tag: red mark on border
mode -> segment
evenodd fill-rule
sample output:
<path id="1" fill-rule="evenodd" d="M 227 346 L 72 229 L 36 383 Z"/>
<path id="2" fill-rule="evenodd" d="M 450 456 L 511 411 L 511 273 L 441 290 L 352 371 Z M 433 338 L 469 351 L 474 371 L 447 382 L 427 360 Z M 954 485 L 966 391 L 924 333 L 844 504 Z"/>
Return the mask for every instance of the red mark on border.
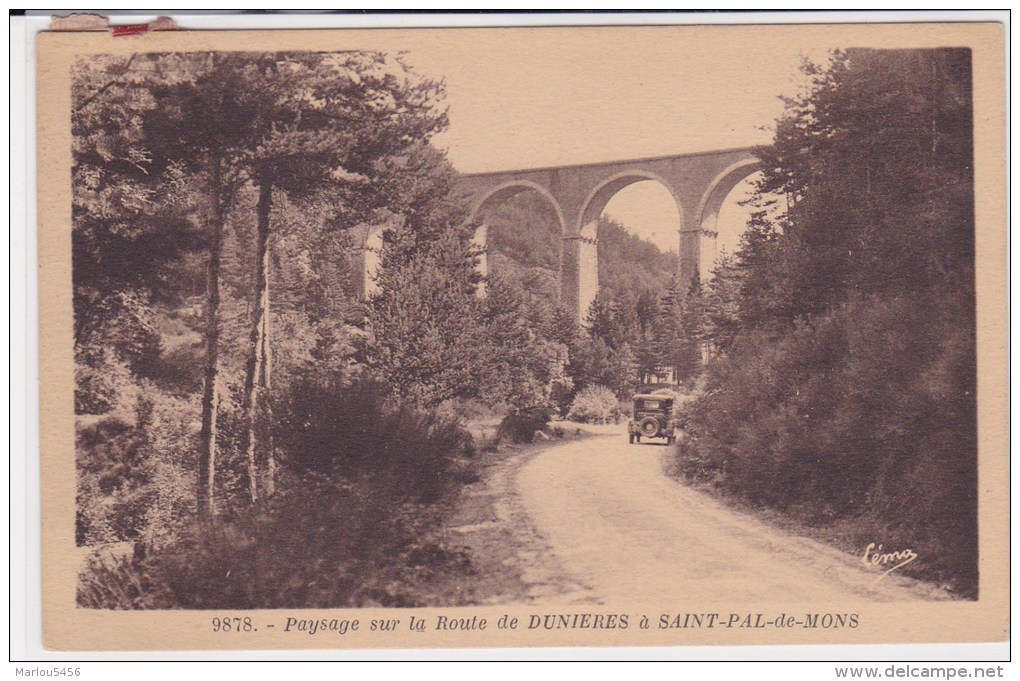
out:
<path id="1" fill-rule="evenodd" d="M 119 26 L 111 26 L 108 18 L 100 15 L 78 13 L 67 16 L 51 18 L 50 31 L 100 31 L 109 30 L 113 37 L 126 37 L 143 35 L 149 32 L 172 30 L 177 30 L 176 22 L 169 16 L 161 16 L 153 21 L 146 24 L 135 24 Z"/>
<path id="2" fill-rule="evenodd" d="M 146 33 L 150 30 L 149 24 L 137 24 L 133 25 L 116 26 L 111 28 L 112 36 L 115 37 L 123 37 L 139 35 Z"/>

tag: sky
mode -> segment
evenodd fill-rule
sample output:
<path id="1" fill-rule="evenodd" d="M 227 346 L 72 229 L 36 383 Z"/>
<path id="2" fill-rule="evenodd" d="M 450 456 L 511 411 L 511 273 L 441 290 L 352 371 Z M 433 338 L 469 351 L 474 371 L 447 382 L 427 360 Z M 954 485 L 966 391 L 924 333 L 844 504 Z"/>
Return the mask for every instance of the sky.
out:
<path id="1" fill-rule="evenodd" d="M 763 144 L 771 141 L 771 125 L 784 109 L 779 95 L 795 95 L 804 80 L 799 71 L 802 55 L 817 61 L 825 58 L 827 48 L 791 40 L 755 41 L 732 27 L 686 29 L 574 29 L 573 34 L 550 29 L 526 32 L 494 30 L 481 46 L 452 41 L 447 46 L 410 49 L 405 59 L 422 74 L 445 80 L 450 127 L 434 141 L 446 150 L 456 169 L 467 173 L 638 158 Z M 622 190 L 606 207 L 606 212 L 664 250 L 677 250 L 677 208 L 664 187 L 646 180 Z M 742 193 L 739 187 L 732 194 L 720 220 L 720 242 L 732 254 L 746 218 L 746 211 L 733 206 Z"/>

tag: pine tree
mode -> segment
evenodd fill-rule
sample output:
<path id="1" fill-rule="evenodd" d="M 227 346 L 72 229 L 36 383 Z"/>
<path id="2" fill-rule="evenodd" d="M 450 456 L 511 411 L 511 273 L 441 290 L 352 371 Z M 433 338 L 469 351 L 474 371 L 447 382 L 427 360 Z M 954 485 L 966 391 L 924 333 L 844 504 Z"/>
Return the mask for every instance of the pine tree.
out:
<path id="1" fill-rule="evenodd" d="M 706 292 L 706 332 L 722 353 L 710 367 L 708 390 L 690 424 L 697 433 L 698 455 L 709 469 L 722 472 L 720 484 L 736 495 L 782 510 L 796 497 L 799 515 L 827 524 L 838 518 L 860 531 L 859 541 L 875 527 L 892 528 L 899 543 L 921 546 L 934 559 L 923 568 L 939 580 L 954 579 L 967 591 L 977 584 L 977 452 L 974 300 L 973 129 L 969 49 L 887 50 L 858 49 L 835 53 L 826 68 L 806 64 L 807 90 L 791 100 L 777 124 L 774 145 L 756 150 L 764 166 L 757 196 L 786 195 L 788 208 L 785 220 L 756 211 L 734 262 L 725 263 Z"/>
<path id="2" fill-rule="evenodd" d="M 384 377 L 395 393 L 424 407 L 434 407 L 449 399 L 472 397 L 478 394 L 484 373 L 486 349 L 480 338 L 483 328 L 479 323 L 482 300 L 475 295 L 477 280 L 468 244 L 455 233 L 450 233 L 417 252 L 406 262 L 391 261 L 380 270 L 378 291 L 369 302 L 369 321 L 371 338 L 365 352 L 366 363 Z"/>
<path id="3" fill-rule="evenodd" d="M 436 83 L 415 77 L 402 62 L 377 53 L 353 52 L 336 54 L 305 53 L 251 55 L 240 66 L 240 76 L 255 113 L 252 123 L 248 174 L 258 191 L 255 287 L 242 409 L 247 423 L 243 443 L 248 464 L 249 489 L 253 501 L 273 492 L 273 448 L 264 442 L 259 456 L 257 425 L 271 422 L 271 407 L 266 398 L 270 382 L 269 366 L 271 349 L 269 276 L 271 220 L 276 190 L 296 196 L 325 191 L 339 202 L 354 193 L 366 210 L 365 188 L 370 178 L 379 174 L 379 162 L 407 152 L 413 140 L 423 143 L 445 125 L 445 114 L 435 108 L 440 89 Z"/>

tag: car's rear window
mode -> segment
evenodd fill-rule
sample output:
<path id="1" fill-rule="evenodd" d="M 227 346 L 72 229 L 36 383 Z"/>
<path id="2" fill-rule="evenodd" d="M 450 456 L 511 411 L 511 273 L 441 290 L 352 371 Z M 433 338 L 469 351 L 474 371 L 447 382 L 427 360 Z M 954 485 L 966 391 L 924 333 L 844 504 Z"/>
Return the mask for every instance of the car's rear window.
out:
<path id="1" fill-rule="evenodd" d="M 642 404 L 641 408 L 647 410 L 657 410 L 661 408 L 661 400 L 647 400 L 642 400 Z"/>

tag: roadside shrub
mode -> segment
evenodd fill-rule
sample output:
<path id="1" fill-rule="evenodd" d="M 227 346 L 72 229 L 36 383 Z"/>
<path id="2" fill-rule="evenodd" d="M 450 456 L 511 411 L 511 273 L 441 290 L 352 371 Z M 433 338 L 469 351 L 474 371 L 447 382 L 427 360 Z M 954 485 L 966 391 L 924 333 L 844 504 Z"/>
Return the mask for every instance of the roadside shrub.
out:
<path id="1" fill-rule="evenodd" d="M 292 477 L 268 503 L 236 514 L 221 516 L 208 526 L 195 526 L 130 557 L 91 561 L 79 577 L 78 605 L 106 609 L 156 608 L 211 609 L 378 607 L 411 607 L 424 604 L 428 590 L 416 587 L 448 571 L 470 569 L 462 553 L 445 545 L 433 535 L 444 509 L 411 502 L 397 504 L 399 480 L 378 477 L 353 484 L 335 474 L 307 473 L 299 478 Z"/>
<path id="2" fill-rule="evenodd" d="M 172 607 L 173 598 L 161 580 L 163 576 L 151 570 L 140 569 L 136 558 L 129 556 L 91 556 L 79 574 L 76 590 L 76 600 L 79 607 L 102 609 L 155 609 Z"/>
<path id="3" fill-rule="evenodd" d="M 455 420 L 420 410 L 405 402 L 392 398 L 385 385 L 368 377 L 347 378 L 340 371 L 324 376 L 309 374 L 297 379 L 283 397 L 283 403 L 277 411 L 275 434 L 284 463 L 296 476 L 312 473 L 342 475 L 351 480 L 373 477 L 400 481 L 388 502 L 400 503 L 409 500 L 432 503 L 456 485 L 468 464 L 463 459 L 471 450 L 471 436 Z"/>
<path id="4" fill-rule="evenodd" d="M 565 417 L 569 410 L 572 399 L 577 391 L 572 383 L 558 383 L 551 388 L 550 395 L 550 401 L 555 405 L 557 416 L 561 417 Z"/>
<path id="5" fill-rule="evenodd" d="M 275 393 L 276 421 L 273 434 L 283 464 L 277 470 L 277 493 L 255 506 L 228 500 L 216 505 L 220 515 L 204 525 L 176 522 L 172 533 L 138 533 L 135 555 L 92 560 L 80 574 L 78 600 L 81 607 L 108 609 L 208 609 L 406 607 L 428 606 L 429 584 L 451 571 L 471 569 L 462 551 L 445 544 L 438 534 L 459 485 L 474 479 L 473 463 L 467 460 L 470 436 L 451 420 L 417 410 L 387 397 L 387 388 L 368 377 L 331 372 L 325 375 L 308 374 L 296 379 L 292 387 Z M 233 400 L 224 400 L 224 438 L 232 442 Z M 137 452 L 160 431 L 152 426 L 133 434 Z M 148 489 L 158 486 L 161 469 L 144 468 Z M 163 517 L 160 506 L 149 503 L 149 517 Z"/>
<path id="6" fill-rule="evenodd" d="M 535 433 L 545 428 L 552 416 L 552 408 L 541 406 L 522 409 L 515 409 L 509 412 L 500 423 L 499 434 L 501 438 L 508 438 L 517 443 L 530 443 L 534 441 Z"/>
<path id="7" fill-rule="evenodd" d="M 722 491 L 756 505 L 775 508 L 816 527 L 832 527 L 856 552 L 871 541 L 913 549 L 923 557 L 904 571 L 954 583 L 959 592 L 974 595 L 977 581 L 976 425 L 974 333 L 958 323 L 961 302 L 952 300 L 884 299 L 878 296 L 852 302 L 774 335 L 760 329 L 742 332 L 727 355 L 712 364 L 707 392 L 684 407 L 687 438 L 678 451 L 678 466 L 685 476 L 709 482 Z"/>
<path id="8" fill-rule="evenodd" d="M 568 413 L 568 419 L 583 423 L 604 424 L 618 421 L 621 415 L 620 405 L 616 394 L 608 388 L 598 385 L 592 385 L 584 388 L 575 396 Z"/>

